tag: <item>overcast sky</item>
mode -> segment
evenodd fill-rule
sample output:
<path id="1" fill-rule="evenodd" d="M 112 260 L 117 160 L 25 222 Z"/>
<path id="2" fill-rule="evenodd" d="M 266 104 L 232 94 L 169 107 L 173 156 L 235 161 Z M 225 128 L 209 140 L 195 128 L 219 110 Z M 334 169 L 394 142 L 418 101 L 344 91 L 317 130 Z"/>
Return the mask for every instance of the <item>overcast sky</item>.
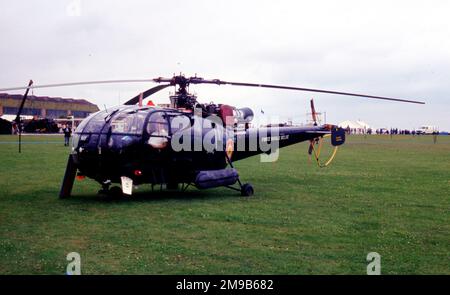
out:
<path id="1" fill-rule="evenodd" d="M 201 102 L 227 103 L 240 107 L 249 106 L 259 113 L 262 108 L 267 116 L 280 116 L 280 120 L 304 121 L 309 107 L 309 99 L 314 97 L 317 111 L 326 111 L 328 122 L 335 123 L 345 120 L 363 120 L 375 127 L 415 128 L 421 125 L 437 125 L 442 130 L 450 130 L 450 1 L 260 1 L 97 1 L 93 0 L 25 1 L 0 0 L 0 88 L 25 84 L 30 77 L 37 84 L 92 80 L 169 77 L 176 73 L 234 81 L 265 83 L 329 89 L 427 101 L 425 106 L 332 95 L 223 86 L 199 86 L 191 87 L 198 95 Z M 54 89 L 35 89 L 34 94 L 88 99 L 100 107 L 117 105 L 153 85 L 142 83 L 138 84 L 69 87 Z M 154 101 L 160 103 L 167 102 L 170 89 L 156 94 Z"/>

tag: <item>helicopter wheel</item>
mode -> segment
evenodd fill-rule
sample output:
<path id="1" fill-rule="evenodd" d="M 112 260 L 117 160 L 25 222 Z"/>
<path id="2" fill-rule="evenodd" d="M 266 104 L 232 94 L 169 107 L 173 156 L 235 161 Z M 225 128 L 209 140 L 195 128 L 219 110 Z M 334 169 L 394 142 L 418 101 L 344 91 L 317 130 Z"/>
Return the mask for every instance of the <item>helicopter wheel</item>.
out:
<path id="1" fill-rule="evenodd" d="M 251 184 L 247 183 L 246 183 L 242 185 L 241 190 L 241 195 L 247 197 L 249 197 L 253 195 L 254 194 L 254 190 Z"/>
<path id="2" fill-rule="evenodd" d="M 107 181 L 102 182 L 102 187 L 98 192 L 99 195 L 108 196 L 109 192 L 110 184 L 111 186 L 111 181 L 107 180 Z"/>
<path id="3" fill-rule="evenodd" d="M 104 188 L 100 189 L 97 193 L 99 195 L 105 195 L 105 196 L 109 194 L 109 190 L 107 189 L 102 189 Z"/>
<path id="4" fill-rule="evenodd" d="M 123 196 L 123 194 L 122 189 L 118 186 L 114 186 L 106 192 L 106 194 L 108 197 L 115 198 L 119 198 Z"/>
<path id="5" fill-rule="evenodd" d="M 169 182 L 168 184 L 167 182 L 166 188 L 169 190 L 179 190 L 179 184 L 175 182 Z"/>

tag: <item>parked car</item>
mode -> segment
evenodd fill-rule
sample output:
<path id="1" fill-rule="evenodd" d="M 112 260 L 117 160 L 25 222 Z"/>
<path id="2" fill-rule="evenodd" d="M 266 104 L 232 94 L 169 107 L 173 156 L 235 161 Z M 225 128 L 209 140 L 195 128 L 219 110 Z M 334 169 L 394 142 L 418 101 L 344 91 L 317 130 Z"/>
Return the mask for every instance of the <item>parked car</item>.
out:
<path id="1" fill-rule="evenodd" d="M 420 128 L 416 130 L 416 134 L 438 134 L 439 132 L 438 128 L 435 126 L 421 126 Z"/>

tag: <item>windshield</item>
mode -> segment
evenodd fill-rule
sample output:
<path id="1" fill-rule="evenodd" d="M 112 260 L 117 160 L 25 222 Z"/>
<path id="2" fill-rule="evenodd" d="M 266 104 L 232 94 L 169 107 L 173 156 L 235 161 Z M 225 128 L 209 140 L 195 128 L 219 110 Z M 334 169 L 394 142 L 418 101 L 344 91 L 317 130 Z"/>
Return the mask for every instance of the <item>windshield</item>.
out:
<path id="1" fill-rule="evenodd" d="M 167 136 L 169 128 L 167 120 L 166 120 L 164 112 L 153 112 L 149 118 L 147 126 L 147 131 L 150 136 Z"/>
<path id="2" fill-rule="evenodd" d="M 100 133 L 105 123 L 105 119 L 108 115 L 108 112 L 104 111 L 101 111 L 91 118 L 87 123 L 85 127 L 86 128 L 82 128 L 81 123 L 77 130 L 77 132 L 79 128 L 82 132 L 87 133 L 85 132 L 92 133 Z"/>
<path id="3" fill-rule="evenodd" d="M 81 122 L 78 126 L 75 131 L 76 133 L 80 133 L 82 132 L 84 128 L 91 119 L 99 113 L 100 112 L 95 112 L 97 113 L 92 114 Z"/>
<path id="4" fill-rule="evenodd" d="M 87 118 L 83 120 L 77 128 L 75 132 L 78 133 L 86 132 L 93 133 L 97 133 L 101 132 L 102 129 L 110 116 L 124 108 L 123 106 L 119 107 L 115 107 L 111 108 L 101 111 L 95 113 L 91 115 Z"/>
<path id="5" fill-rule="evenodd" d="M 133 111 L 131 112 L 121 113 L 112 119 L 111 124 L 111 132 L 114 133 L 142 134 L 144 123 L 147 113 L 142 111 Z"/>

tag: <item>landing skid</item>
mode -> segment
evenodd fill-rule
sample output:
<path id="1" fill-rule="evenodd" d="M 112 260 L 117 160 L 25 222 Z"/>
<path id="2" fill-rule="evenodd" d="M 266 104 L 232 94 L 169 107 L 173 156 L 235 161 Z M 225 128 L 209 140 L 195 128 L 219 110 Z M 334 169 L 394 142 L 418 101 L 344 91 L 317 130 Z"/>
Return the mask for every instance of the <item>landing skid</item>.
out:
<path id="1" fill-rule="evenodd" d="M 72 188 L 77 169 L 73 159 L 69 156 L 69 161 L 66 169 L 66 173 L 61 190 L 60 197 L 70 196 L 70 192 Z M 253 186 L 249 183 L 242 183 L 239 176 L 237 176 L 237 187 L 232 185 L 222 185 L 224 187 L 240 192 L 241 196 L 248 197 L 254 195 L 254 190 Z M 102 189 L 97 192 L 101 195 L 104 195 L 112 197 L 119 197 L 123 196 L 122 190 L 119 186 L 115 186 L 110 189 L 111 183 L 110 181 L 106 181 L 102 183 Z M 165 185 L 166 189 L 173 190 L 179 190 L 184 193 L 192 183 L 181 183 L 181 189 L 178 183 L 169 183 Z M 232 169 L 235 169 L 233 164 L 230 158 L 226 155 L 225 155 L 227 163 L 229 164 Z M 162 191 L 163 189 L 163 184 L 159 184 L 159 190 Z M 153 193 L 155 184 L 150 185 Z"/>

